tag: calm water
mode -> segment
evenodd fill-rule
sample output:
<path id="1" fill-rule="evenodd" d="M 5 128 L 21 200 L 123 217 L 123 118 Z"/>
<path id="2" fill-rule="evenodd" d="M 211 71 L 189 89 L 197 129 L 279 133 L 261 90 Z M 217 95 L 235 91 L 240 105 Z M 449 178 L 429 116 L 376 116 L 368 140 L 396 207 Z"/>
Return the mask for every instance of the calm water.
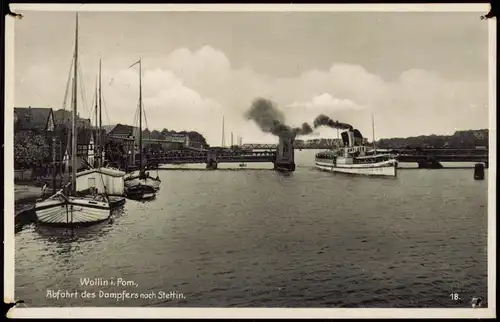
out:
<path id="1" fill-rule="evenodd" d="M 290 176 L 267 170 L 203 171 L 159 171 L 163 184 L 155 201 L 142 203 L 129 200 L 122 210 L 115 213 L 113 221 L 87 228 L 71 230 L 43 228 L 30 225 L 16 235 L 16 297 L 25 301 L 28 306 L 143 306 L 300 307 L 469 307 L 472 296 L 480 296 L 487 301 L 487 181 L 474 181 L 472 170 L 400 170 L 398 179 L 357 177 L 321 172 L 309 167 L 314 151 L 302 151 L 297 154 L 298 169 Z M 81 286 L 80 278 L 122 279 L 136 283 L 128 286 Z M 49 298 L 47 290 L 78 291 L 78 298 Z M 113 293 L 123 293 L 140 298 L 117 299 L 107 297 Z M 453 301 L 449 293 L 458 293 L 461 300 Z M 95 298 L 89 298 L 89 293 L 95 293 Z"/>

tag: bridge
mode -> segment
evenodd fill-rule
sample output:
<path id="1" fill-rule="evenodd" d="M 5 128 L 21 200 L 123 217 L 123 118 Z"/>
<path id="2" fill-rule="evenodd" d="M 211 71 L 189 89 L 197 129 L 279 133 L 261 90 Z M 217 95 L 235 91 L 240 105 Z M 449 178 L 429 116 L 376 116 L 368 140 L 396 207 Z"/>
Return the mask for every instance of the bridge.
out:
<path id="1" fill-rule="evenodd" d="M 146 156 L 148 166 L 153 167 L 157 167 L 162 164 L 206 164 L 208 169 L 217 169 L 218 163 L 273 163 L 276 170 L 294 171 L 295 168 L 293 148 L 288 150 L 284 140 L 281 144 L 275 145 L 267 144 L 259 145 L 252 150 L 248 149 L 247 145 L 245 149 L 234 147 L 232 149 L 226 148 L 212 148 L 207 150 L 199 149 L 189 149 L 154 153 Z M 485 163 L 488 167 L 488 151 L 483 149 L 399 149 L 387 150 L 379 149 L 380 152 L 393 154 L 396 159 L 400 162 L 405 162 L 418 163 L 420 168 L 442 168 L 441 162 L 480 162 Z"/>
<path id="2" fill-rule="evenodd" d="M 149 163 L 168 164 L 183 164 L 190 163 L 194 164 L 199 163 L 208 163 L 211 159 L 216 161 L 218 163 L 239 163 L 274 162 L 277 155 L 275 151 L 253 151 L 249 152 L 231 151 L 226 151 L 217 153 L 213 153 L 213 151 L 181 151 L 170 151 L 165 153 L 149 155 L 147 159 Z"/>
<path id="3" fill-rule="evenodd" d="M 146 155 L 146 160 L 148 167 L 157 167 L 162 164 L 206 164 L 207 169 L 217 169 L 219 163 L 274 163 L 274 170 L 285 171 L 294 171 L 295 169 L 293 142 L 293 136 L 288 137 L 284 135 L 279 140 L 278 144 L 274 145 L 274 149 L 243 149 L 240 147 L 225 148 L 215 147 L 208 149 L 187 149 L 172 151 L 157 152 Z"/>
<path id="4" fill-rule="evenodd" d="M 297 143 L 296 140 L 293 144 L 293 148 L 296 149 L 329 149 L 335 147 L 335 144 L 331 143 L 315 144 L 317 143 Z M 257 144 L 259 143 L 254 144 L 248 143 L 250 144 L 244 144 L 240 147 L 245 150 L 274 150 L 276 149 L 278 145 L 276 144 Z"/>

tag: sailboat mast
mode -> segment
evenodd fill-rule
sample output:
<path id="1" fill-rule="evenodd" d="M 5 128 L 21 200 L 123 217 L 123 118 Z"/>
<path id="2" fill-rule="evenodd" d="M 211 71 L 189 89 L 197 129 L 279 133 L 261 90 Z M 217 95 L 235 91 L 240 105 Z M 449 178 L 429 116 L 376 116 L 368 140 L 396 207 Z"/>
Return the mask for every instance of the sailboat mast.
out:
<path id="1" fill-rule="evenodd" d="M 374 153 L 375 151 L 375 137 L 374 122 L 374 116 L 372 112 L 372 133 L 373 147 Z"/>
<path id="2" fill-rule="evenodd" d="M 139 139 L 140 165 L 140 169 L 142 173 L 143 167 L 143 163 L 142 134 L 142 57 L 139 61 Z"/>
<path id="3" fill-rule="evenodd" d="M 233 145 L 233 132 L 231 132 L 231 148 Z"/>
<path id="4" fill-rule="evenodd" d="M 78 12 L 76 15 L 75 44 L 75 57 L 74 70 L 73 93 L 73 100 L 72 123 L 72 168 L 71 187 L 72 195 L 76 195 L 76 179 L 77 157 L 77 111 L 77 79 L 78 57 Z"/>
<path id="5" fill-rule="evenodd" d="M 94 149 L 94 165 L 95 167 L 97 163 L 97 167 L 99 166 L 97 156 L 98 148 L 99 144 L 98 139 L 98 133 L 99 129 L 98 120 L 98 87 L 97 89 L 98 80 L 96 80 L 95 97 L 95 124 L 96 132 L 95 130 Z"/>
<path id="6" fill-rule="evenodd" d="M 225 136 L 224 121 L 224 114 L 222 117 L 222 134 L 221 147 L 224 148 L 225 144 Z"/>
<path id="7" fill-rule="evenodd" d="M 98 154 L 98 160 L 97 158 L 98 166 L 99 167 L 101 167 L 103 159 L 102 161 L 101 159 L 103 155 L 102 152 L 102 147 L 103 143 L 101 141 L 102 118 L 102 88 L 101 79 L 102 81 L 101 72 L 101 60 L 100 58 L 99 65 L 99 90 L 98 88 L 99 94 L 98 100 L 99 102 L 99 118 L 98 129 L 98 133 L 96 137 L 96 142 L 98 142 L 97 148 L 96 150 Z"/>

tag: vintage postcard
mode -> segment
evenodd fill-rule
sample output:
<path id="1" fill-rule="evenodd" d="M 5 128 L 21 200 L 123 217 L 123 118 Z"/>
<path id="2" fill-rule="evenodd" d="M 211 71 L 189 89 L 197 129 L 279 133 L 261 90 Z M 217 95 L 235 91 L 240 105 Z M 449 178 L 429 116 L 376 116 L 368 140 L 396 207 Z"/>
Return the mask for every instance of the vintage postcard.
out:
<path id="1" fill-rule="evenodd" d="M 5 158 L 5 281 L 4 299 L 12 305 L 8 317 L 313 317 L 467 317 L 478 318 L 495 317 L 496 171 L 496 20 L 485 17 L 490 7 L 484 4 L 436 5 L 79 5 L 17 4 L 6 19 Z"/>

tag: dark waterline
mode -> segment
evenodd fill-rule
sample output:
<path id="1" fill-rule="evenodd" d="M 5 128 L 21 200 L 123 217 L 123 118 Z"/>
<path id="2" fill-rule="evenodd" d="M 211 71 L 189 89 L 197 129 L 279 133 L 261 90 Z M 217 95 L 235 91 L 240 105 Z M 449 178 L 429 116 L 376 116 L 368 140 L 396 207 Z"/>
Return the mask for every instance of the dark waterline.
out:
<path id="1" fill-rule="evenodd" d="M 396 180 L 367 177 L 346 176 L 318 171 L 309 167 L 311 151 L 297 152 L 297 171 L 286 175 L 271 171 L 158 171 L 163 184 L 156 199 L 148 202 L 128 201 L 113 217 L 113 221 L 73 230 L 28 226 L 16 235 L 16 298 L 24 300 L 28 306 L 131 306 L 244 307 L 469 307 L 472 297 L 481 296 L 487 306 L 487 181 L 474 181 L 472 170 L 400 170 Z M 136 283 L 132 285 L 82 286 L 79 279 L 86 278 L 109 282 L 112 277 L 115 284 L 119 278 Z M 129 294 L 155 294 L 153 299 L 134 299 L 98 298 L 104 294 L 122 293 Z M 78 298 L 49 298 L 48 291 L 78 292 Z M 83 291 L 96 294 L 96 298 L 81 298 Z M 450 293 L 459 293 L 460 300 L 452 300 Z"/>

